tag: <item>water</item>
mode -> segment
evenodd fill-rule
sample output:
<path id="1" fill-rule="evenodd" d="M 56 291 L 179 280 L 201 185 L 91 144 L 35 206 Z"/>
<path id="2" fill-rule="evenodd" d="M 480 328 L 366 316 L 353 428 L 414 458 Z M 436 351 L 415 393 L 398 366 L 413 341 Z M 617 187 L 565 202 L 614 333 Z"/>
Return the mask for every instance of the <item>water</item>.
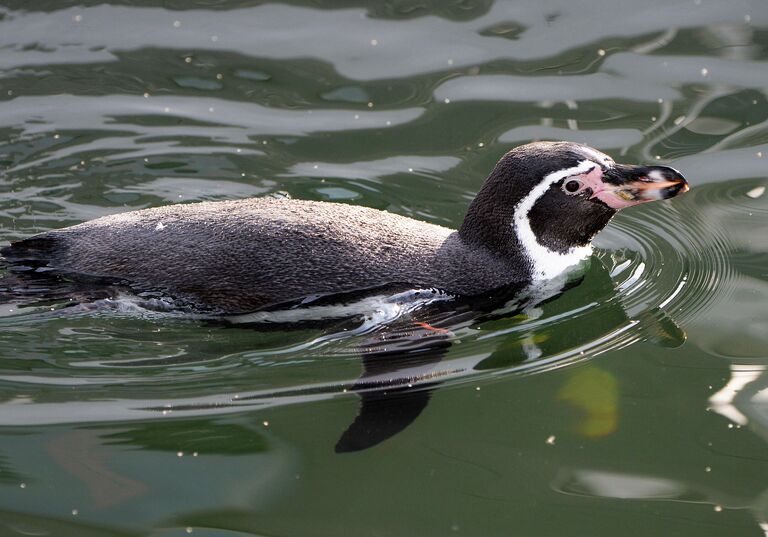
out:
<path id="1" fill-rule="evenodd" d="M 116 308 L 62 315 L 58 303 L 21 310 L 0 304 L 0 534 L 73 536 L 418 535 L 764 535 L 768 528 L 768 233 L 768 64 L 768 9 L 762 1 L 568 2 L 380 2 L 134 1 L 87 2 L 5 1 L 0 9 L 0 243 L 107 214 L 169 203 L 274 195 L 366 205 L 455 228 L 496 158 L 513 145 L 540 138 L 586 141 L 622 162 L 663 163 L 683 171 L 693 188 L 681 198 L 628 209 L 600 235 L 581 283 L 540 307 L 456 325 L 456 343 L 438 361 L 410 365 L 433 373 L 439 384 L 420 378 L 404 400 L 430 403 L 403 431 L 367 450 L 338 454 L 333 449 L 358 412 L 359 396 L 351 392 L 363 366 L 358 347 L 371 335 L 345 334 L 344 328 L 262 331 Z"/>

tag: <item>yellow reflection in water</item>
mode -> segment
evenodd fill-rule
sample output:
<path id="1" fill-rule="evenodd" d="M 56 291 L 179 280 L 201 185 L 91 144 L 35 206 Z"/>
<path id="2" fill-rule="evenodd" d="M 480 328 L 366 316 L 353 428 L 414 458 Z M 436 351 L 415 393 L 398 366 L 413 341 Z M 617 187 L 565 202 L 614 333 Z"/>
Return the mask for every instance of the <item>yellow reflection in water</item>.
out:
<path id="1" fill-rule="evenodd" d="M 600 438 L 611 434 L 616 430 L 618 423 L 618 384 L 613 374 L 594 365 L 589 365 L 577 369 L 559 391 L 557 398 L 567 403 L 582 413 L 574 427 L 577 433 L 590 438 Z"/>

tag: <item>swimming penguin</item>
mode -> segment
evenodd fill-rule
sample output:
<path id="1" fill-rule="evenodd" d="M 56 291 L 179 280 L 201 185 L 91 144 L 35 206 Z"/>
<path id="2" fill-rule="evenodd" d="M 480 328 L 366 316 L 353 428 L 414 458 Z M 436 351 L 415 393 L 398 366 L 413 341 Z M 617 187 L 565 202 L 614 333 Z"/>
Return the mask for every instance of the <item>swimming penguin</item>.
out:
<path id="1" fill-rule="evenodd" d="M 18 241 L 0 250 L 12 270 L 61 273 L 74 278 L 106 278 L 129 286 L 135 292 L 163 293 L 182 308 L 219 315 L 238 315 L 318 297 L 378 288 L 409 289 L 438 289 L 451 296 L 475 296 L 513 284 L 524 284 L 552 278 L 590 254 L 590 241 L 620 209 L 648 201 L 667 199 L 689 189 L 681 174 L 670 167 L 621 165 L 595 149 L 571 142 L 537 142 L 513 148 L 500 159 L 471 203 L 461 227 L 456 230 L 373 209 L 336 203 L 264 198 L 173 205 L 112 215 Z"/>

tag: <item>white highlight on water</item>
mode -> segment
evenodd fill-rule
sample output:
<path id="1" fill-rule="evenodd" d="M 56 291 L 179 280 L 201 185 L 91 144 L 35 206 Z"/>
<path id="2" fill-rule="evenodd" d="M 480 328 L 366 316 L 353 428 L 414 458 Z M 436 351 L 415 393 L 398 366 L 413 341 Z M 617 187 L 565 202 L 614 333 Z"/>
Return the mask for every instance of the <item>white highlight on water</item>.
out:
<path id="1" fill-rule="evenodd" d="M 743 426 L 749 424 L 749 418 L 737 407 L 736 398 L 745 388 L 749 384 L 753 382 L 765 373 L 766 367 L 762 366 L 732 364 L 730 367 L 731 378 L 727 384 L 709 398 L 709 402 L 713 410 L 719 414 L 736 423 Z M 750 402 L 759 404 L 765 402 L 759 400 L 759 396 L 753 396 Z"/>
<path id="2" fill-rule="evenodd" d="M 349 303 L 341 303 L 268 311 L 258 311 L 248 314 L 225 317 L 227 321 L 234 324 L 253 323 L 294 323 L 304 321 L 317 321 L 327 319 L 340 319 L 353 317 L 359 315 L 366 315 L 364 327 L 376 326 L 390 322 L 409 312 L 433 302 L 452 299 L 453 296 L 437 290 L 433 294 L 432 290 L 416 289 L 388 296 L 384 295 L 377 295 L 368 297 Z"/>
<path id="3" fill-rule="evenodd" d="M 565 253 L 556 252 L 539 243 L 531 227 L 528 216 L 536 201 L 543 196 L 552 184 L 568 177 L 587 173 L 598 165 L 590 160 L 583 160 L 576 166 L 550 173 L 523 198 L 515 208 L 512 225 L 521 244 L 532 266 L 532 280 L 538 281 L 552 278 L 561 273 L 568 267 L 577 263 L 589 256 L 592 251 L 591 245 L 572 248 Z"/>
<path id="4" fill-rule="evenodd" d="M 677 287 L 670 296 L 660 303 L 658 307 L 663 308 L 669 304 L 680 292 L 687 282 L 684 280 L 679 283 Z"/>
<path id="5" fill-rule="evenodd" d="M 754 188 L 747 192 L 747 196 L 753 199 L 757 199 L 761 197 L 765 192 L 767 187 L 763 186 L 759 186 Z"/>

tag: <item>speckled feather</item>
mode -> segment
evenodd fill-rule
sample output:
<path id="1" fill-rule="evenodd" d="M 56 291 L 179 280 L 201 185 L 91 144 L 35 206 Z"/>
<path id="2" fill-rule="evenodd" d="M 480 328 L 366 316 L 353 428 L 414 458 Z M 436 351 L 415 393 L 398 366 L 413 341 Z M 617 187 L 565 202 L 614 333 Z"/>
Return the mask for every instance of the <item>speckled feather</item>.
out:
<path id="1" fill-rule="evenodd" d="M 108 216 L 57 231 L 44 233 L 6 248 L 3 253 L 10 261 L 40 260 L 59 271 L 125 280 L 137 290 L 160 290 L 197 308 L 235 314 L 316 294 L 336 293 L 391 285 L 435 287 L 457 294 L 472 295 L 527 277 L 524 270 L 482 248 L 468 246 L 450 229 L 369 208 L 324 202 L 261 198 L 245 200 L 174 205 Z"/>

